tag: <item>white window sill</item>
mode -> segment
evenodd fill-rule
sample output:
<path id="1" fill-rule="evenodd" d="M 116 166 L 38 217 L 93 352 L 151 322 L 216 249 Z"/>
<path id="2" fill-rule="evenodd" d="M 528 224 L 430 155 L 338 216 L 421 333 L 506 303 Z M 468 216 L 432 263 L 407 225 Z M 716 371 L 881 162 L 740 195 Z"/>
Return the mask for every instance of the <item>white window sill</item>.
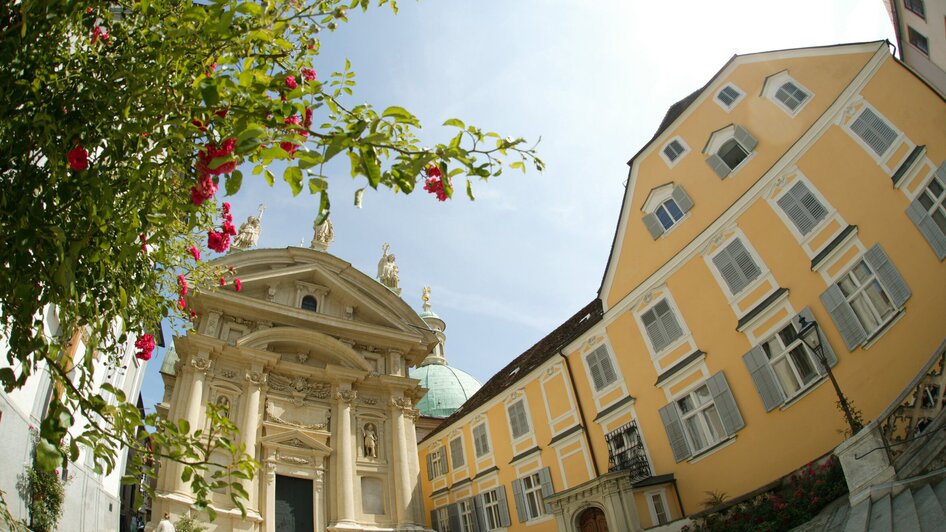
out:
<path id="1" fill-rule="evenodd" d="M 690 217 L 690 213 L 692 212 L 692 207 L 691 210 L 685 213 L 680 219 L 676 220 L 670 228 L 665 229 L 657 239 L 658 240 L 663 238 L 667 235 L 672 232 Z M 663 227 L 662 222 L 660 227 Z"/>
<path id="2" fill-rule="evenodd" d="M 897 311 L 878 327 L 876 331 L 870 334 L 863 345 L 863 349 L 866 351 L 876 343 L 889 330 L 905 315 L 905 309 L 902 308 Z"/>
<path id="3" fill-rule="evenodd" d="M 785 401 L 779 408 L 784 411 L 819 387 L 824 383 L 828 381 L 827 375 L 824 375 L 814 380 L 803 388 L 793 396 Z M 820 366 L 820 361 L 814 362 Z"/>
<path id="4" fill-rule="evenodd" d="M 547 522 L 554 519 L 554 515 L 546 513 L 538 517 L 527 520 L 524 524 L 527 526 L 530 526 Z"/>
<path id="5" fill-rule="evenodd" d="M 733 444 L 736 440 L 736 435 L 735 434 L 725 438 L 714 444 L 696 453 L 686 460 L 687 462 L 693 464 L 698 462 Z"/>

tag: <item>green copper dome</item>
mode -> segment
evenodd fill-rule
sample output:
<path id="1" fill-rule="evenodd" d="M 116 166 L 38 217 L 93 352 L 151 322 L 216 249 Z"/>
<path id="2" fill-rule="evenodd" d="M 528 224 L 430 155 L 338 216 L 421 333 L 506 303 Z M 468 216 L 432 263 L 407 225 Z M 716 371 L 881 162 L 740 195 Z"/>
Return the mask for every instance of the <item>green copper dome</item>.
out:
<path id="1" fill-rule="evenodd" d="M 480 389 L 481 385 L 475 378 L 463 371 L 444 364 L 431 363 L 411 370 L 410 377 L 420 380 L 420 385 L 429 390 L 417 406 L 423 416 L 439 418 L 445 418 L 458 410 L 467 399 Z"/>

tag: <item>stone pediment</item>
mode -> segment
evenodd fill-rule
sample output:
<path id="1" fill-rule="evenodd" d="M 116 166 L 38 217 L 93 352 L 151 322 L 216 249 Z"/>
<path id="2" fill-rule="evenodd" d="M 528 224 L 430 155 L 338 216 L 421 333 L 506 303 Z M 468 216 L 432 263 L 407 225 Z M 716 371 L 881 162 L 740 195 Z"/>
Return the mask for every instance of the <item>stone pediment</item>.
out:
<path id="1" fill-rule="evenodd" d="M 268 434 L 261 439 L 261 443 L 264 447 L 273 448 L 282 448 L 297 452 L 315 452 L 325 454 L 329 454 L 334 450 L 324 442 L 301 430 L 292 428 L 282 431 L 274 431 L 274 433 Z"/>

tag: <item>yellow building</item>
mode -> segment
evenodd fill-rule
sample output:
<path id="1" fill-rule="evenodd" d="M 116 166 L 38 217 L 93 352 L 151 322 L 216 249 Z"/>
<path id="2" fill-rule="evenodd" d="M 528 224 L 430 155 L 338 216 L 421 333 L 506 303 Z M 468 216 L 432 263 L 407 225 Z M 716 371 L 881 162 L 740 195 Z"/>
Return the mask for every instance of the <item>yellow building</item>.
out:
<path id="1" fill-rule="evenodd" d="M 439 530 L 620 531 L 652 528 L 701 511 L 708 492 L 737 498 L 774 482 L 841 444 L 846 423 L 835 405 L 837 397 L 819 357 L 797 337 L 804 319 L 820 326 L 824 357 L 847 396 L 869 422 L 889 407 L 923 367 L 946 348 L 942 316 L 946 314 L 946 101 L 891 55 L 886 41 L 734 56 L 706 85 L 671 107 L 652 139 L 629 161 L 630 173 L 614 241 L 598 298 L 488 381 L 474 397 L 419 444 L 422 489 L 432 528 Z"/>

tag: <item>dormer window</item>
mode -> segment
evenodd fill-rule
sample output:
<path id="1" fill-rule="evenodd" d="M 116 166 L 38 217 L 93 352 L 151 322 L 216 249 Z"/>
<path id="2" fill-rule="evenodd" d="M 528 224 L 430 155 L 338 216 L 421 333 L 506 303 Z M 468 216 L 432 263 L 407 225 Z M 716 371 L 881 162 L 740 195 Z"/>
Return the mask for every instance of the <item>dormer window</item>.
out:
<path id="1" fill-rule="evenodd" d="M 655 240 L 678 224 L 693 207 L 693 202 L 682 187 L 671 184 L 667 184 L 652 190 L 644 204 L 643 209 L 646 213 L 643 219 L 645 225 Z"/>
<path id="2" fill-rule="evenodd" d="M 741 100 L 744 94 L 740 89 L 730 82 L 720 90 L 715 96 L 715 100 L 724 110 L 729 111 Z"/>
<path id="3" fill-rule="evenodd" d="M 727 177 L 739 168 L 751 155 L 757 145 L 756 139 L 745 129 L 737 125 L 731 125 L 713 133 L 703 152 L 711 154 L 707 159 L 707 163 L 721 179 Z"/>
<path id="4" fill-rule="evenodd" d="M 791 116 L 795 116 L 807 103 L 811 99 L 812 93 L 798 81 L 790 76 L 787 70 L 783 70 L 766 78 L 762 91 L 762 95 L 774 103 L 784 111 Z"/>
<path id="5" fill-rule="evenodd" d="M 302 298 L 300 307 L 304 310 L 315 312 L 317 311 L 318 305 L 317 301 L 315 297 L 311 295 L 307 295 Z"/>
<path id="6" fill-rule="evenodd" d="M 661 152 L 661 156 L 669 167 L 673 167 L 690 149 L 678 135 L 665 144 Z"/>

